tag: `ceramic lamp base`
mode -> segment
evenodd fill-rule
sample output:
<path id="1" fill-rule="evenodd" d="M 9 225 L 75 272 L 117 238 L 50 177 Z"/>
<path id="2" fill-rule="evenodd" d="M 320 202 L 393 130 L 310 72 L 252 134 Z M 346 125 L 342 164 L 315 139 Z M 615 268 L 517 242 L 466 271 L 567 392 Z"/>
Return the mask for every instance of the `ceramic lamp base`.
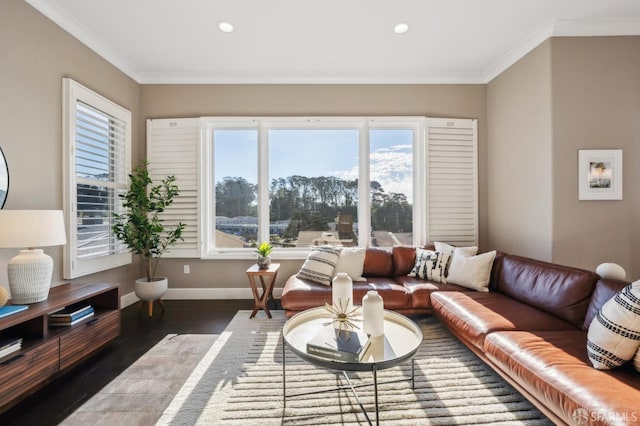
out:
<path id="1" fill-rule="evenodd" d="M 12 304 L 28 304 L 40 302 L 47 299 L 51 282 L 53 270 L 53 259 L 42 251 L 42 249 L 26 249 L 20 251 L 18 255 L 11 259 L 8 265 L 8 278 L 11 295 Z"/>

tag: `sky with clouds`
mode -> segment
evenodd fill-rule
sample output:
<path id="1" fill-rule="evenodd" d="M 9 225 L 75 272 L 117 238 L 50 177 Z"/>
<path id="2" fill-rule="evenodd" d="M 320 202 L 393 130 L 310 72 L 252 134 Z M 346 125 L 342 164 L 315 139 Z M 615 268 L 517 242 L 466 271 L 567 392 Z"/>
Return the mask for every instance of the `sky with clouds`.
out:
<path id="1" fill-rule="evenodd" d="M 358 174 L 358 130 L 272 130 L 269 134 L 269 165 L 270 179 L 299 175 L 312 177 L 323 176 L 334 176 L 344 179 L 356 179 Z M 412 199 L 412 130 L 402 130 L 376 129 L 371 131 L 370 148 L 370 172 L 372 181 L 378 181 L 386 193 L 405 193 L 410 203 Z M 257 182 L 257 132 L 250 130 L 216 131 L 214 164 L 216 183 L 226 176 L 243 177 L 253 183 Z"/>

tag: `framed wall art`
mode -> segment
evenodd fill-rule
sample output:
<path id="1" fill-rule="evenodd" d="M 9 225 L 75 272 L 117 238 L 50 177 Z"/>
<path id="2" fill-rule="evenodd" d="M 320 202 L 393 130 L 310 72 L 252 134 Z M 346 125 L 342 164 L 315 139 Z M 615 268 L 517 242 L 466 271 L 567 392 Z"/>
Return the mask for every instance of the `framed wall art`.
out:
<path id="1" fill-rule="evenodd" d="M 623 194 L 622 149 L 614 150 L 579 150 L 578 166 L 579 192 L 579 200 L 622 200 Z"/>

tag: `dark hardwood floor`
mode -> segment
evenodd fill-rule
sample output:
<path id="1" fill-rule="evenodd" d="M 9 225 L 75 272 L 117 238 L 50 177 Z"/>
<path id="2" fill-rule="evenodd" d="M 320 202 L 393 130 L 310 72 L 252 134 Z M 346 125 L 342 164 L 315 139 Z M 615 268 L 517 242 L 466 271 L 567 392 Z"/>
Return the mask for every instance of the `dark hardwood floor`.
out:
<path id="1" fill-rule="evenodd" d="M 253 309 L 253 300 L 195 300 L 175 301 L 165 301 L 166 311 L 160 316 L 157 304 L 154 308 L 154 317 L 150 318 L 145 314 L 138 315 L 138 304 L 134 304 L 122 310 L 122 324 L 121 335 L 107 347 L 65 375 L 57 379 L 9 410 L 0 415 L 0 426 L 19 425 L 35 425 L 39 426 L 56 425 L 117 376 L 167 334 L 214 334 L 222 332 L 239 309 Z M 280 309 L 279 301 L 275 301 L 275 308 Z M 273 308 L 273 302 L 269 302 L 269 308 Z"/>

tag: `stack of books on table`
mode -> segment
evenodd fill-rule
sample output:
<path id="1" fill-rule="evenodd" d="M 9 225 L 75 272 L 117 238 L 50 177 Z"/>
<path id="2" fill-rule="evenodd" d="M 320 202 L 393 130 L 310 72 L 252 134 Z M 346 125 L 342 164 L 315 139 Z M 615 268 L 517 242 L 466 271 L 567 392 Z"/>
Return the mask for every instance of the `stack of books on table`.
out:
<path id="1" fill-rule="evenodd" d="M 95 311 L 91 305 L 81 304 L 79 305 L 75 305 L 64 308 L 49 315 L 49 326 L 70 326 L 82 321 L 93 316 Z"/>
<path id="2" fill-rule="evenodd" d="M 312 355 L 334 360 L 349 362 L 356 362 L 362 359 L 370 344 L 370 336 L 361 331 L 357 330 L 338 330 L 331 326 L 325 326 L 307 343 L 307 353 Z"/>
<path id="3" fill-rule="evenodd" d="M 22 346 L 23 338 L 0 338 L 0 359 L 1 359 L 11 354 L 20 350 Z"/>

